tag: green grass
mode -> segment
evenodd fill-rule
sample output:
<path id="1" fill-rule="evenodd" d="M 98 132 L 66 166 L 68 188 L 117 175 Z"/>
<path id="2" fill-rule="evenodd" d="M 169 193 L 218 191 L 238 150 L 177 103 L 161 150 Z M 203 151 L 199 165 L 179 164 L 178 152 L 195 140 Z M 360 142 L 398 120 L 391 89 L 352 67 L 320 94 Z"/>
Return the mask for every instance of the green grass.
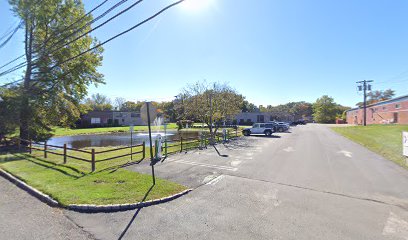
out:
<path id="1" fill-rule="evenodd" d="M 58 127 L 54 129 L 54 136 L 67 136 L 74 135 L 95 134 L 111 133 L 122 132 L 129 132 L 129 126 L 124 126 L 122 127 L 112 127 L 90 128 L 76 129 L 64 128 Z M 134 126 L 134 131 L 148 131 L 148 127 L 146 126 Z M 177 125 L 175 123 L 172 123 L 168 124 L 167 129 L 177 129 Z M 153 126 L 152 129 L 154 130 L 158 128 Z M 162 125 L 160 129 L 163 129 Z"/>
<path id="2" fill-rule="evenodd" d="M 121 165 L 129 162 L 129 157 L 125 157 L 115 160 L 96 163 L 97 171 L 92 173 L 90 163 L 69 159 L 67 164 L 63 164 L 63 157 L 50 154 L 45 160 L 42 152 L 36 151 L 32 155 L 25 153 L 11 153 L 0 155 L 0 168 L 5 170 L 16 176 L 28 184 L 49 195 L 64 205 L 75 204 L 120 204 L 137 202 L 160 198 L 171 195 L 186 189 L 184 186 L 165 180 L 157 178 L 155 185 L 149 193 L 152 184 L 152 176 L 139 173 L 120 168 Z M 117 151 L 120 153 L 108 153 L 97 156 L 97 160 L 111 156 L 123 154 L 127 153 L 130 149 Z M 78 157 L 89 157 L 86 153 L 74 154 Z M 137 155 L 135 159 L 140 159 L 142 155 Z M 107 148 L 98 148 L 97 152 Z"/>
<path id="3" fill-rule="evenodd" d="M 408 169 L 408 167 L 406 164 L 406 158 L 402 154 L 402 131 L 408 131 L 408 125 L 369 125 L 365 127 L 363 126 L 341 127 L 332 127 L 332 130 L 360 144 L 390 160 Z"/>

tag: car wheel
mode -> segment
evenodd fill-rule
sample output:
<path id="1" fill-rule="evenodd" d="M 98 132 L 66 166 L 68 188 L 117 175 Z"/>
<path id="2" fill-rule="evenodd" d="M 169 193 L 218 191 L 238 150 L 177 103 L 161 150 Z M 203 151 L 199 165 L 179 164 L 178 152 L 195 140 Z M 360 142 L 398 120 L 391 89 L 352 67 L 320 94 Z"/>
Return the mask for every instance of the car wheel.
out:
<path id="1" fill-rule="evenodd" d="M 283 132 L 284 130 L 281 126 L 279 129 L 278 127 L 278 132 Z"/>
<path id="2" fill-rule="evenodd" d="M 243 134 L 245 136 L 250 136 L 250 131 L 244 131 Z"/>
<path id="3" fill-rule="evenodd" d="M 272 132 L 270 130 L 266 130 L 265 133 L 266 136 L 271 136 Z"/>

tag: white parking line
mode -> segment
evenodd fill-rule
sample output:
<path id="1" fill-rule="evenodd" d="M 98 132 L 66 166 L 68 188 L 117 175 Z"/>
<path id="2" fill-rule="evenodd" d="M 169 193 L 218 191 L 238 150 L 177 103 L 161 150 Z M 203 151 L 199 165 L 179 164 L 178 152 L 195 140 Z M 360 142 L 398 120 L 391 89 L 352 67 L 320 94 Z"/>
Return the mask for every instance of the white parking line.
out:
<path id="1" fill-rule="evenodd" d="M 204 167 L 217 169 L 221 170 L 236 171 L 239 169 L 231 167 L 226 166 L 222 166 L 209 164 L 193 162 L 189 161 L 181 160 L 174 160 L 176 161 L 171 161 L 173 162 L 185 164 L 187 164 L 191 165 Z"/>
<path id="2" fill-rule="evenodd" d="M 220 180 L 224 178 L 224 175 L 221 175 L 213 179 L 207 183 L 205 184 L 208 185 L 213 185 L 217 184 Z"/>

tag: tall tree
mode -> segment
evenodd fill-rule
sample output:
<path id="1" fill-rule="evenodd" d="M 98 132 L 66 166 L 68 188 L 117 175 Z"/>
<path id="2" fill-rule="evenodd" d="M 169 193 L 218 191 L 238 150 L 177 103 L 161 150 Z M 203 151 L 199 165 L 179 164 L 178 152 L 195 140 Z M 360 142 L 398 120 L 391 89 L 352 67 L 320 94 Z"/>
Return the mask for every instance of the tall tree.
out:
<path id="1" fill-rule="evenodd" d="M 177 104 L 182 104 L 181 108 L 183 109 L 185 118 L 188 118 L 200 121 L 208 125 L 212 139 L 214 138 L 219 126 L 222 122 L 233 118 L 236 114 L 240 112 L 243 100 L 244 100 L 243 96 L 237 93 L 236 91 L 226 84 L 216 83 L 208 83 L 204 81 L 202 82 L 198 82 L 192 85 L 187 86 L 180 95 L 181 101 L 177 101 Z"/>
<path id="2" fill-rule="evenodd" d="M 335 103 L 333 98 L 326 95 L 324 95 L 316 100 L 316 101 L 313 105 L 313 116 L 315 121 L 321 123 L 332 123 L 335 121 L 337 114 L 337 104 Z"/>
<path id="3" fill-rule="evenodd" d="M 78 38 L 81 35 L 90 30 L 90 26 L 85 24 L 92 20 L 92 15 L 85 15 L 84 7 L 81 0 L 35 0 L 31 1 L 21 0 L 9 0 L 13 13 L 24 22 L 25 39 L 24 44 L 24 50 L 27 64 L 25 70 L 23 83 L 18 85 L 16 92 L 19 96 L 19 102 L 16 107 L 19 114 L 20 137 L 25 139 L 30 138 L 37 140 L 43 140 L 51 136 L 51 127 L 57 125 L 71 125 L 79 116 L 80 112 L 79 103 L 87 94 L 87 85 L 103 83 L 103 75 L 97 72 L 97 68 L 102 62 L 102 48 L 97 48 L 72 60 L 68 60 L 96 45 L 98 40 L 88 35 Z"/>

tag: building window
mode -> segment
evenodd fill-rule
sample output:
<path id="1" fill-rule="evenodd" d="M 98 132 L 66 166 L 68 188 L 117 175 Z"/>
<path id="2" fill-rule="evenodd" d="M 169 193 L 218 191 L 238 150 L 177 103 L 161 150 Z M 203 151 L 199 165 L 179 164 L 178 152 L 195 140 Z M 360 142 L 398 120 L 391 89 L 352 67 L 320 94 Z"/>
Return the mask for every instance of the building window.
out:
<path id="1" fill-rule="evenodd" d="M 264 115 L 257 115 L 257 122 L 264 122 Z"/>
<path id="2" fill-rule="evenodd" d="M 131 117 L 134 118 L 140 118 L 140 113 L 131 113 Z"/>
<path id="3" fill-rule="evenodd" d="M 100 124 L 101 123 L 101 119 L 99 118 L 91 118 L 91 124 Z"/>
<path id="4" fill-rule="evenodd" d="M 122 122 L 126 121 L 124 120 L 126 119 L 122 119 Z"/>
<path id="5" fill-rule="evenodd" d="M 395 107 L 397 109 L 401 108 L 401 104 L 396 104 Z"/>

